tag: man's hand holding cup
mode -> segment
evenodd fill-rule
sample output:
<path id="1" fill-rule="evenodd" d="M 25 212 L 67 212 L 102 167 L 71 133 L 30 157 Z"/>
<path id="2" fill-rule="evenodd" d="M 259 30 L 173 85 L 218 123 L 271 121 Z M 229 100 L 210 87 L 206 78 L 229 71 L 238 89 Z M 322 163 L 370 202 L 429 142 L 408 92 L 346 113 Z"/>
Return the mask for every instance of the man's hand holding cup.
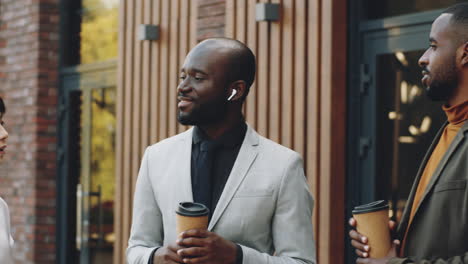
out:
<path id="1" fill-rule="evenodd" d="M 390 235 L 391 231 L 395 229 L 396 225 L 395 221 L 390 221 L 388 217 L 388 204 L 383 201 L 379 201 L 356 207 L 353 211 L 353 217 L 349 221 L 350 226 L 354 228 L 349 233 L 351 240 L 351 244 L 355 249 L 355 251 L 358 256 L 356 263 L 360 264 L 369 263 L 379 264 L 388 263 L 389 259 L 397 256 L 397 251 L 400 244 L 400 240 L 394 240 L 392 244 Z"/>
<path id="2" fill-rule="evenodd" d="M 209 209 L 202 204 L 187 202 L 182 202 L 176 211 L 178 240 L 176 242 L 177 251 L 176 252 L 178 256 L 177 260 L 181 263 L 191 264 L 202 263 L 219 263 L 234 264 L 236 260 L 237 248 L 236 244 L 221 237 L 215 233 L 207 231 L 208 221 Z"/>

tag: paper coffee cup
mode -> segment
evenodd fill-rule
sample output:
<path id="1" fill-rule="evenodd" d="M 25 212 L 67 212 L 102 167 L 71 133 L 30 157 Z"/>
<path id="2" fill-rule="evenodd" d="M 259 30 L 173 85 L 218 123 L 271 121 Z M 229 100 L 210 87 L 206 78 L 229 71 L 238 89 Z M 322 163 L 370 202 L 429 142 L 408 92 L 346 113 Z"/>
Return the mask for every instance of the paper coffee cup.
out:
<path id="1" fill-rule="evenodd" d="M 176 227 L 177 235 L 185 231 L 192 229 L 207 229 L 208 223 L 209 209 L 204 205 L 199 203 L 185 202 L 180 202 L 178 208 L 176 211 L 176 222 L 177 220 Z"/>
<path id="2" fill-rule="evenodd" d="M 391 248 L 391 240 L 389 227 L 388 225 L 389 221 L 388 202 L 381 200 L 364 205 L 356 206 L 352 212 L 357 223 L 356 230 L 362 235 L 368 237 L 368 245 L 370 246 L 369 257 L 372 258 L 382 258 L 386 256 Z"/>

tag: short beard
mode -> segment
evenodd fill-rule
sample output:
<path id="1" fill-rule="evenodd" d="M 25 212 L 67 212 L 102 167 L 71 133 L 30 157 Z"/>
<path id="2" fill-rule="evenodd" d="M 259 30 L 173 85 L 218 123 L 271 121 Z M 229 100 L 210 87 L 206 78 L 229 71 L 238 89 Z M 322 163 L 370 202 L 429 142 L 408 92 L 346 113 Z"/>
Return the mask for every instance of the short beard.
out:
<path id="1" fill-rule="evenodd" d="M 222 96 L 213 101 L 198 106 L 194 108 L 191 112 L 187 113 L 182 112 L 179 110 L 177 115 L 177 119 L 180 124 L 185 125 L 189 125 L 200 126 L 214 124 L 220 122 L 226 116 L 228 103 Z"/>
<path id="2" fill-rule="evenodd" d="M 453 94 L 458 84 L 458 80 L 457 71 L 455 65 L 455 55 L 448 66 L 441 66 L 440 72 L 431 76 L 432 81 L 428 87 L 426 87 L 426 93 L 429 98 L 434 101 L 447 101 Z"/>

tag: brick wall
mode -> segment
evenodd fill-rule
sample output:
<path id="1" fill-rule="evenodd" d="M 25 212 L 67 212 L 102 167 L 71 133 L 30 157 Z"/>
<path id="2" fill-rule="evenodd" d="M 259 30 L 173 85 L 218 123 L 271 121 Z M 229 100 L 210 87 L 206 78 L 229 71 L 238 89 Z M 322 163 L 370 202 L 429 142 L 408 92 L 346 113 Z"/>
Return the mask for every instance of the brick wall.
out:
<path id="1" fill-rule="evenodd" d="M 5 117 L 6 127 L 10 134 L 5 162 L 0 165 L 0 195 L 9 203 L 12 220 L 12 230 L 15 241 L 15 258 L 17 263 L 25 264 L 32 263 L 55 263 L 55 209 L 56 189 L 55 185 L 56 169 L 56 130 L 58 43 L 58 0 L 0 0 L 0 93 L 6 102 L 7 112 Z"/>
<path id="2" fill-rule="evenodd" d="M 197 36 L 197 40 L 200 41 L 207 38 L 214 37 L 221 37 L 225 36 L 225 24 L 226 4 L 225 0 L 199 0 L 198 3 Z"/>

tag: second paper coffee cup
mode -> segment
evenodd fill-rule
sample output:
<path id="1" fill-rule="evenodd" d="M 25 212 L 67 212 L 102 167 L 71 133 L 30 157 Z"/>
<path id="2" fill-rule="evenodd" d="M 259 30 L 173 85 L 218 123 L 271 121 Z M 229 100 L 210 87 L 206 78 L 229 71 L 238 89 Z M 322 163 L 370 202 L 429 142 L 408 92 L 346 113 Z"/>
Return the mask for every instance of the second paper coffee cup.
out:
<path id="1" fill-rule="evenodd" d="M 192 229 L 207 229 L 208 225 L 208 221 L 209 209 L 204 205 L 199 203 L 187 202 L 180 202 L 178 208 L 176 211 L 176 217 L 177 221 L 176 226 L 176 230 L 177 234 Z"/>
<path id="2" fill-rule="evenodd" d="M 391 247 L 391 243 L 390 232 L 388 224 L 389 222 L 388 209 L 389 207 L 387 201 L 381 200 L 367 204 L 356 206 L 352 212 L 357 224 L 356 228 L 358 232 L 368 238 L 368 244 L 370 247 L 369 257 L 374 258 L 383 258 L 387 255 Z"/>

